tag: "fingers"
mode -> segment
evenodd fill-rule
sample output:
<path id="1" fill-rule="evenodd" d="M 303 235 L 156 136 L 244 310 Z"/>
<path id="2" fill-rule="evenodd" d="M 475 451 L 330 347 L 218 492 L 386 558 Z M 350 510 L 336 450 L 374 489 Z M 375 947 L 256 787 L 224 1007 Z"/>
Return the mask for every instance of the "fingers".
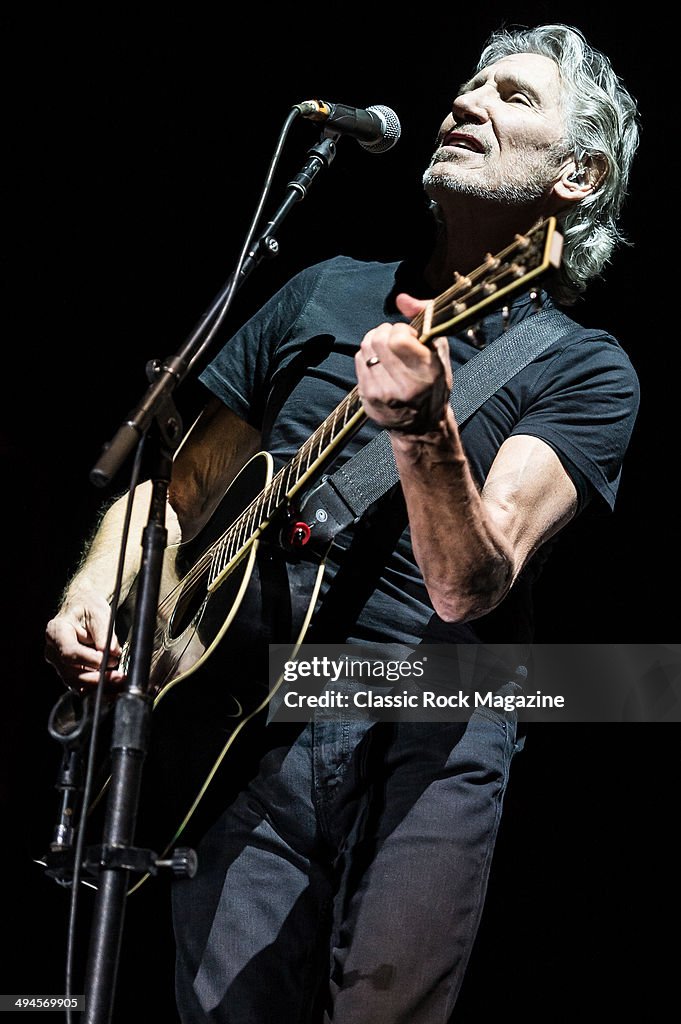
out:
<path id="1" fill-rule="evenodd" d="M 83 609 L 83 620 L 81 628 L 85 630 L 87 637 L 91 640 L 92 644 L 97 651 L 103 651 L 105 647 L 110 623 L 110 610 L 109 605 L 104 603 L 96 606 L 89 606 Z M 114 631 L 111 642 L 111 653 L 120 656 L 120 645 Z"/>
<path id="2" fill-rule="evenodd" d="M 418 342 L 418 335 L 415 329 L 404 323 L 389 324 L 385 323 L 367 332 L 360 345 L 359 355 L 363 357 L 364 362 L 375 355 L 387 366 L 391 364 L 396 367 L 398 360 L 392 360 L 392 353 L 398 355 L 399 359 L 410 362 L 415 366 L 428 363 L 430 359 L 429 349 Z"/>
<path id="3" fill-rule="evenodd" d="M 365 335 L 355 359 L 359 390 L 366 413 L 380 425 L 388 429 L 409 430 L 416 433 L 425 433 L 435 429 L 442 421 L 452 382 L 447 338 L 436 339 L 432 347 L 420 343 L 416 332 L 408 323 L 381 324 Z"/>
<path id="4" fill-rule="evenodd" d="M 434 351 L 440 361 L 444 375 L 448 392 L 451 391 L 453 383 L 453 376 L 448 339 L 444 336 L 439 336 L 431 343 Z"/>
<path id="5" fill-rule="evenodd" d="M 45 658 L 55 669 L 69 687 L 79 690 L 97 684 L 101 673 L 108 621 L 103 632 L 101 610 L 92 612 L 82 608 L 71 608 L 58 615 L 48 623 L 46 630 Z M 104 682 L 113 685 L 120 683 L 126 676 L 117 669 L 121 651 L 119 641 L 114 636 L 104 672 Z"/>
<path id="6" fill-rule="evenodd" d="M 359 353 L 360 369 L 370 371 L 362 376 L 371 384 L 385 383 L 389 379 L 398 390 L 410 391 L 415 387 L 419 390 L 430 383 L 440 370 L 430 351 L 418 343 L 412 335 L 404 335 L 400 330 L 387 334 L 370 332 L 361 344 Z M 370 359 L 373 365 L 367 364 Z"/>
<path id="7" fill-rule="evenodd" d="M 75 692 L 83 694 L 94 689 L 99 685 L 101 670 L 88 669 L 77 665 L 70 666 L 61 662 L 54 666 L 65 685 Z M 116 691 L 122 687 L 126 678 L 125 674 L 115 668 L 105 670 L 102 681 L 106 689 Z M 52 661 L 48 656 L 47 660 Z"/>
<path id="8" fill-rule="evenodd" d="M 396 297 L 395 301 L 398 309 L 402 315 L 412 318 L 425 309 L 428 303 L 428 300 L 417 299 L 405 293 L 399 293 Z"/>
<path id="9" fill-rule="evenodd" d="M 95 689 L 100 684 L 100 672 L 80 671 L 82 672 L 63 673 L 62 678 L 68 688 L 81 694 L 85 694 Z M 105 689 L 114 693 L 122 689 L 126 676 L 122 673 L 115 670 L 104 672 L 103 682 Z"/>

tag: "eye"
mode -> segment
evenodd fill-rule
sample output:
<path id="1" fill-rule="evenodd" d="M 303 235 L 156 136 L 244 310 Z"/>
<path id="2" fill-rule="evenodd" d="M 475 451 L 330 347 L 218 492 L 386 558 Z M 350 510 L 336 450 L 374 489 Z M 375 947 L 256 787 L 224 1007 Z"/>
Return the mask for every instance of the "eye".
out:
<path id="1" fill-rule="evenodd" d="M 519 103 L 524 105 L 531 106 L 531 102 L 528 97 L 524 93 L 516 92 L 508 97 L 506 101 L 514 103 Z"/>

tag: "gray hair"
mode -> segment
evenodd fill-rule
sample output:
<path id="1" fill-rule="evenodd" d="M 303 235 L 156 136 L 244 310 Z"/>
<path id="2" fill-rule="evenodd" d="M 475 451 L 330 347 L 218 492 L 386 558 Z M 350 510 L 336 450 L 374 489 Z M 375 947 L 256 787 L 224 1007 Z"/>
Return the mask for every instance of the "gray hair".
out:
<path id="1" fill-rule="evenodd" d="M 592 278 L 600 276 L 617 244 L 630 244 L 619 228 L 618 220 L 626 194 L 631 163 L 638 145 L 639 131 L 637 104 L 613 70 L 610 60 L 601 52 L 591 47 L 578 29 L 561 23 L 530 28 L 519 27 L 498 29 L 489 37 L 480 56 L 477 71 L 511 54 L 534 53 L 545 56 L 555 61 L 566 89 L 565 106 L 566 124 L 565 155 L 574 155 L 578 166 L 604 167 L 604 177 L 594 191 L 560 218 L 560 228 L 564 238 L 563 263 L 552 291 L 559 302 L 568 306 L 576 301 Z"/>

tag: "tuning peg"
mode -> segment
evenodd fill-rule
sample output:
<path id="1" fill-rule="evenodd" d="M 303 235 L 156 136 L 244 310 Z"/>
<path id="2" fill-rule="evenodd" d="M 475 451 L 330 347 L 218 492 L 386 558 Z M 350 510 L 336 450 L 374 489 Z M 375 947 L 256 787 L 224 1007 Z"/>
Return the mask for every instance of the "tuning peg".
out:
<path id="1" fill-rule="evenodd" d="M 469 288 L 472 284 L 471 278 L 467 276 L 462 275 L 457 271 L 455 271 L 453 276 L 455 285 L 460 286 L 464 288 Z"/>

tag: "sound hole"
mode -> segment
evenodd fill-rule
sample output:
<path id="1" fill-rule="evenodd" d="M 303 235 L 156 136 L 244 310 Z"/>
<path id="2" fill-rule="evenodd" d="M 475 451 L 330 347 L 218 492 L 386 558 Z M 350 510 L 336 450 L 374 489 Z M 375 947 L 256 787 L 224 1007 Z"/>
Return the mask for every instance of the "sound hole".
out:
<path id="1" fill-rule="evenodd" d="M 201 611 L 206 599 L 210 567 L 208 566 L 184 585 L 168 624 L 168 634 L 173 640 L 180 636 L 192 623 Z"/>

